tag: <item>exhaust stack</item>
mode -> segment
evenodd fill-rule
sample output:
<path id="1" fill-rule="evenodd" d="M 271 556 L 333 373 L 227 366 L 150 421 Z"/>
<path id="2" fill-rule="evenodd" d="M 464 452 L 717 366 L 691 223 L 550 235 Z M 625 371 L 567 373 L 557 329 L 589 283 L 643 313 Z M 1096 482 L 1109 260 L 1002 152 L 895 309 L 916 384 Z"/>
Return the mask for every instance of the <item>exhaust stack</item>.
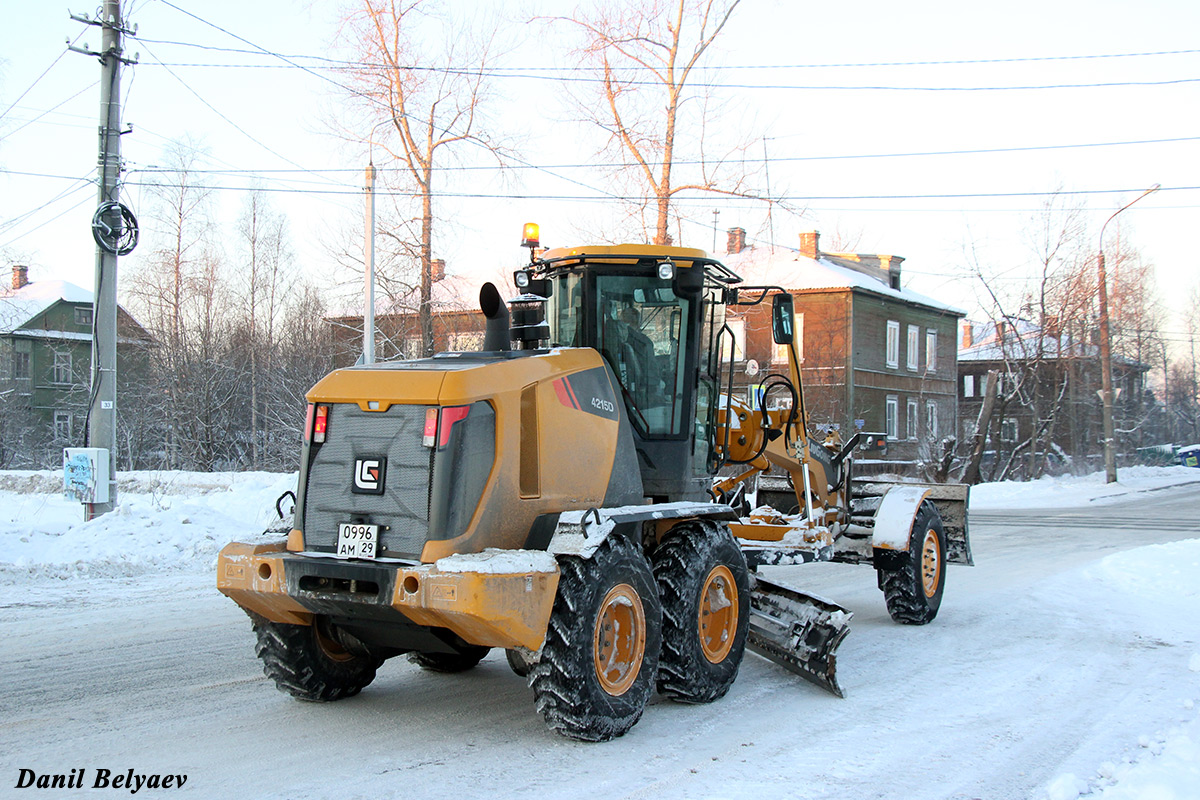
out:
<path id="1" fill-rule="evenodd" d="M 511 349 L 510 326 L 510 319 L 508 310 L 497 289 L 493 283 L 487 281 L 480 289 L 479 301 L 481 310 L 487 320 L 482 351 L 506 351 Z"/>

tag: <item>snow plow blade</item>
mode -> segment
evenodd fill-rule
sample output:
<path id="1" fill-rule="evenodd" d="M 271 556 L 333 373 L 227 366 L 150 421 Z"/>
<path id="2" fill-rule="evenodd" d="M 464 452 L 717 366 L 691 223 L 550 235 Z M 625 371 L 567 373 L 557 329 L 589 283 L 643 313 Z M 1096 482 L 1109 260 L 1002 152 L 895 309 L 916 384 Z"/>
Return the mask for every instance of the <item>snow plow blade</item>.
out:
<path id="1" fill-rule="evenodd" d="M 755 576 L 756 584 L 751 596 L 751 611 L 747 644 L 750 649 L 839 697 L 845 697 L 836 677 L 836 651 L 847 632 L 852 613 L 832 602 Z"/>

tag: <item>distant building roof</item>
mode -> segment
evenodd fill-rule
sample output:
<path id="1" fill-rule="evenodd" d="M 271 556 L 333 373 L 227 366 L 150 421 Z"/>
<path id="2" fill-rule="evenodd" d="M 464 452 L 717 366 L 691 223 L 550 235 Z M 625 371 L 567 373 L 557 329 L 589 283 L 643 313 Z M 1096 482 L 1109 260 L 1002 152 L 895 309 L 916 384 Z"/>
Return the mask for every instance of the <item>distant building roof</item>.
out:
<path id="1" fill-rule="evenodd" d="M 958 355 L 958 362 L 1025 361 L 1040 358 L 1045 359 L 1076 358 L 1099 359 L 1099 347 L 1089 342 L 1080 341 L 1063 332 L 1041 327 L 1031 321 L 1023 319 L 1011 319 L 998 323 L 992 322 L 981 323 L 963 320 Z M 1114 354 L 1113 362 L 1147 371 L 1148 366 L 1128 357 Z"/>
<path id="2" fill-rule="evenodd" d="M 741 276 L 747 285 L 776 285 L 795 292 L 855 289 L 919 305 L 960 316 L 965 316 L 965 312 L 953 306 L 905 288 L 893 289 L 887 281 L 889 273 L 880 268 L 878 278 L 859 268 L 846 267 L 836 261 L 847 261 L 846 254 L 833 254 L 821 253 L 815 258 L 782 248 L 748 248 L 739 253 L 720 256 L 720 260 Z"/>
<path id="3" fill-rule="evenodd" d="M 93 293 L 70 282 L 59 280 L 30 282 L 20 288 L 0 291 L 0 333 L 12 333 L 60 301 L 91 304 L 93 300 Z"/>

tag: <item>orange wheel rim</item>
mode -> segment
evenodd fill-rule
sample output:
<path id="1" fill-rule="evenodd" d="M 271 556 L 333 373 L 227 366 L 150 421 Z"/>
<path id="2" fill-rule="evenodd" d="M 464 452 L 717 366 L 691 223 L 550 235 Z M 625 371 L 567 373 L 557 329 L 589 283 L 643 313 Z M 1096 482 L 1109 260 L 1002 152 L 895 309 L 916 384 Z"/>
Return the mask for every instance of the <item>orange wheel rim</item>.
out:
<path id="1" fill-rule="evenodd" d="M 602 689 L 611 696 L 619 696 L 630 688 L 640 672 L 645 650 L 646 625 L 643 604 L 636 590 L 628 584 L 621 584 L 611 588 L 601 603 L 595 626 L 593 651 L 596 675 Z"/>
<path id="2" fill-rule="evenodd" d="M 328 624 L 320 620 L 313 620 L 313 630 L 316 643 L 324 655 L 334 661 L 343 662 L 352 660 L 354 656 L 336 640 L 332 632 L 326 629 Z"/>
<path id="3" fill-rule="evenodd" d="M 718 565 L 711 570 L 706 579 L 701 593 L 698 616 L 699 642 L 704 656 L 711 663 L 719 663 L 727 657 L 733 647 L 739 615 L 739 598 L 736 582 L 730 569 L 724 565 Z"/>
<path id="4" fill-rule="evenodd" d="M 940 579 L 940 574 L 942 567 L 942 561 L 940 549 L 940 543 L 936 531 L 928 529 L 925 534 L 922 546 L 921 567 L 921 575 L 923 592 L 927 598 L 931 598 L 936 594 Z"/>

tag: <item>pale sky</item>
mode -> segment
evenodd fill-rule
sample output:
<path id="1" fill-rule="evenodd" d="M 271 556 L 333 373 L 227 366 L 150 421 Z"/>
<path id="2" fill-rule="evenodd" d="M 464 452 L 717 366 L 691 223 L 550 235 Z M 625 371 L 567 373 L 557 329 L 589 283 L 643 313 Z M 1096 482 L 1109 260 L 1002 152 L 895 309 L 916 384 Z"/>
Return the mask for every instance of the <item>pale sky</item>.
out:
<path id="1" fill-rule="evenodd" d="M 1013 2 L 987 5 L 957 2 L 788 2 L 743 0 L 703 75 L 720 107 L 708 124 L 718 137 L 747 142 L 751 159 L 768 154 L 770 190 L 804 215 L 774 212 L 774 241 L 795 248 L 800 231 L 819 229 L 828 247 L 836 236 L 853 239 L 859 251 L 903 255 L 906 285 L 973 312 L 979 295 L 963 250 L 972 245 L 984 265 L 1014 289 L 1031 273 L 1025 230 L 1044 193 L 1062 187 L 1086 212 L 1095 236 L 1110 213 L 1156 182 L 1164 188 L 1123 213 L 1121 231 L 1156 265 L 1163 299 L 1177 309 L 1200 269 L 1193 240 L 1200 211 L 1200 3 L 1169 0 Z M 365 148 L 348 146 L 329 133 L 328 121 L 343 102 L 336 75 L 308 57 L 344 55 L 331 49 L 339 3 L 271 1 L 124 0 L 126 17 L 139 31 L 125 46 L 140 62 L 123 74 L 127 203 L 147 220 L 149 199 L 138 185 L 168 142 L 189 137 L 207 150 L 198 167 L 238 172 L 206 176 L 215 188 L 217 217 L 232 225 L 250 184 L 257 182 L 290 220 L 298 267 L 323 282 L 331 273 L 323 242 L 361 225 Z M 95 255 L 88 224 L 94 211 L 100 68 L 96 59 L 63 50 L 83 29 L 60 4 L 8 1 L 0 67 L 0 231 L 0 257 L 30 265 L 30 279 L 64 279 L 91 288 Z M 602 229 L 620 213 L 606 193 L 621 193 L 596 169 L 558 166 L 550 170 L 517 168 L 502 178 L 488 171 L 450 172 L 442 184 L 454 193 L 499 196 L 443 199 L 434 256 L 447 259 L 447 272 L 488 279 L 523 262 L 518 233 L 524 221 L 539 221 L 545 245 L 576 245 L 581 231 Z M 575 65 L 561 30 L 519 22 L 501 34 L 506 49 L 490 120 L 515 143 L 523 165 L 588 165 L 596 162 L 592 132 L 574 123 L 560 83 L 547 78 Z M 711 249 L 717 209 L 718 254 L 724 251 L 725 228 L 740 225 L 763 247 L 770 237 L 764 203 L 692 195 L 683 205 L 682 244 Z M 514 20 L 569 14 L 576 4 L 531 0 L 493 4 Z M 135 266 L 154 244 L 148 222 L 138 251 L 121 262 L 123 271 Z M 99 30 L 90 27 L 77 42 L 99 48 Z M 306 72 L 276 57 L 227 49 L 285 53 Z M 754 183 L 765 196 L 767 174 L 758 174 Z"/>

